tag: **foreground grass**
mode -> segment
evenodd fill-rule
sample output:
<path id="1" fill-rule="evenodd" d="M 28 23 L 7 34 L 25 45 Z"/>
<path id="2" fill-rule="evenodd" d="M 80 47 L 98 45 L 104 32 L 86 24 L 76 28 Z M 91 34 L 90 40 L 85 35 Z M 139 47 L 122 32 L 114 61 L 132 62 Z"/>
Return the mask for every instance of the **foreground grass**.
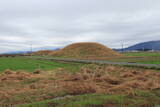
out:
<path id="1" fill-rule="evenodd" d="M 107 107 L 111 106 L 114 107 L 139 107 L 143 106 L 148 107 L 154 107 L 156 104 L 156 107 L 160 107 L 159 103 L 160 105 L 160 90 L 152 92 L 143 91 L 137 90 L 135 90 L 135 96 L 122 95 L 98 94 L 90 94 L 74 96 L 59 100 L 48 100 L 40 102 L 37 102 L 29 104 L 20 105 L 14 106 L 17 107 L 102 107 L 100 106 L 105 105 Z"/>
<path id="2" fill-rule="evenodd" d="M 37 77 L 32 73 L 36 78 L 32 78 L 21 80 L 19 80 L 19 84 L 17 82 L 13 85 L 12 78 L 14 81 L 13 75 L 11 74 L 5 74 L 7 80 L 12 79 L 10 83 L 6 81 L 6 82 L 2 75 L 2 81 L 1 88 L 5 87 L 3 88 L 1 92 L 3 95 L 4 90 L 9 90 L 7 93 L 12 89 L 16 86 L 16 87 L 14 91 L 12 90 L 12 94 L 15 90 L 15 92 L 16 93 L 20 91 L 17 91 L 19 85 L 19 89 L 25 87 L 23 86 L 29 87 L 27 86 L 31 87 L 23 93 L 18 94 L 12 97 L 9 96 L 6 101 L 5 103 L 10 101 L 11 102 L 15 104 L 22 104 L 24 105 L 17 105 L 14 107 L 103 107 L 102 105 L 105 104 L 105 106 L 104 107 L 136 107 L 140 106 L 147 107 L 156 107 L 153 105 L 160 104 L 160 89 L 158 88 L 154 88 L 151 90 L 144 91 L 138 90 L 136 90 L 141 88 L 139 88 L 134 87 L 133 89 L 133 93 L 129 91 L 123 95 L 116 94 L 114 90 L 113 93 L 107 94 L 105 94 L 108 93 L 106 90 L 110 87 L 106 86 L 105 93 L 99 94 L 97 93 L 102 93 L 96 90 L 96 94 L 83 94 L 88 92 L 81 93 L 84 89 L 88 90 L 89 89 L 84 87 L 86 87 L 83 82 L 83 88 L 82 86 L 77 88 L 77 85 L 81 85 L 82 84 L 76 84 L 82 80 L 77 80 L 77 82 L 74 86 L 73 84 L 68 87 L 74 87 L 69 90 L 75 91 L 75 90 L 82 89 L 78 92 L 80 93 L 72 94 L 78 96 L 65 97 L 60 97 L 62 96 L 70 95 L 70 93 L 65 90 L 66 91 L 61 91 L 59 87 L 58 88 L 58 92 L 54 92 L 55 88 L 49 87 L 52 85 L 49 83 L 53 83 L 59 79 L 61 83 L 63 78 L 66 76 L 65 72 L 61 72 L 57 71 L 58 75 L 55 76 L 60 78 L 54 78 L 54 76 L 55 75 L 51 75 L 51 71 L 48 71 L 49 74 L 47 76 L 46 72 L 42 72 L 42 76 L 45 76 L 42 78 L 41 76 Z M 45 60 L 45 61 L 41 60 L 27 59 L 23 57 L 18 57 L 14 58 L 1 58 L 0 60 L 0 64 L 4 66 L 1 67 L 4 69 L 8 67 L 15 70 L 20 69 L 27 71 L 31 71 L 39 67 L 40 69 L 47 70 L 57 68 L 61 68 L 68 69 L 69 72 L 75 72 L 82 66 L 81 64 L 71 63 L 61 63 L 49 61 Z M 120 70 L 120 68 L 115 68 L 111 66 L 107 69 L 102 67 L 104 66 L 99 67 L 96 65 L 88 65 L 88 67 L 83 66 L 86 68 L 91 68 L 89 69 L 84 69 L 85 72 L 82 72 L 83 77 L 86 77 L 86 73 L 88 72 L 88 77 L 92 78 L 85 81 L 86 84 L 88 82 L 87 86 L 90 85 L 94 86 L 94 84 L 98 84 L 103 83 L 101 86 L 108 84 L 114 85 L 115 87 L 115 83 L 106 82 L 104 81 L 92 83 L 93 81 L 92 77 L 95 71 L 98 70 L 98 72 L 103 71 L 101 75 L 96 75 L 101 79 L 102 75 L 106 75 L 103 73 L 105 70 L 110 73 L 107 74 L 114 77 L 119 77 L 119 72 L 117 72 L 119 69 L 121 74 L 126 71 L 124 68 Z M 75 82 L 75 80 L 69 76 L 62 82 Z M 140 73 L 141 75 L 141 70 L 139 72 L 136 69 L 133 73 L 136 75 L 135 76 Z M 151 77 L 148 78 L 152 78 L 152 72 L 151 73 L 146 75 L 146 77 L 151 76 Z M 116 90 L 116 91 L 124 87 L 123 84 L 121 87 Z M 56 100 L 58 99 L 54 99 L 58 97 L 59 97 L 63 98 L 58 100 Z M 14 103 L 16 101 L 23 101 L 20 103 Z M 135 79 L 139 82 L 135 82 L 136 84 L 140 82 L 140 80 Z M 44 99 L 37 100 L 38 97 Z M 97 86 L 91 88 L 96 89 L 97 89 Z M 125 83 L 124 81 L 120 81 L 120 83 Z M 2 100 L 4 97 L 8 97 L 7 96 L 2 96 Z M 128 81 L 131 79 L 125 80 L 125 82 Z M 110 79 L 114 81 L 115 78 Z M 130 70 L 127 70 L 129 74 Z M 110 77 L 106 77 L 107 80 Z M 132 82 L 132 80 L 130 84 L 131 86 Z M 35 102 L 37 101 L 42 101 L 40 102 Z M 14 76 L 17 77 L 17 74 Z M 17 87 L 15 84 L 17 83 Z M 125 87 L 129 87 L 128 85 Z M 23 104 L 25 103 L 29 103 L 27 104 Z M 142 74 L 143 76 L 145 73 Z M 128 91 L 127 89 L 124 90 Z M 77 77 L 79 77 L 78 74 Z M 131 71 L 133 70 L 132 68 Z M 89 72 L 92 71 L 94 72 Z M 159 78 L 154 78 L 157 79 Z M 3 84 L 6 83 L 5 85 Z M 49 99 L 51 100 L 46 100 Z"/>
<path id="3" fill-rule="evenodd" d="M 31 107 L 29 106 L 36 107 L 49 107 L 50 104 L 50 107 L 87 107 L 91 106 L 90 107 L 94 105 L 94 106 L 96 105 L 100 105 L 104 103 L 106 99 L 107 101 L 107 99 L 110 100 L 114 100 L 114 102 L 121 103 L 122 103 L 123 97 L 124 96 L 118 95 L 108 95 L 92 94 L 85 94 L 87 95 L 72 96 L 74 97 L 64 99 L 62 100 L 48 100 L 40 102 L 38 102 L 30 104 L 26 104 L 19 106 L 15 106 L 18 107 Z"/>
<path id="4" fill-rule="evenodd" d="M 69 63 L 70 64 L 66 63 L 60 63 L 52 61 L 44 60 L 28 59 L 29 58 L 19 57 L 10 58 L 2 57 L 4 58 L 0 58 L 0 71 L 3 71 L 7 69 L 14 70 L 12 71 L 18 70 L 22 70 L 30 72 L 34 71 L 36 69 L 46 70 L 50 70 L 58 68 L 63 68 L 72 72 L 74 72 L 78 71 L 78 70 L 82 65 L 83 64 Z"/>

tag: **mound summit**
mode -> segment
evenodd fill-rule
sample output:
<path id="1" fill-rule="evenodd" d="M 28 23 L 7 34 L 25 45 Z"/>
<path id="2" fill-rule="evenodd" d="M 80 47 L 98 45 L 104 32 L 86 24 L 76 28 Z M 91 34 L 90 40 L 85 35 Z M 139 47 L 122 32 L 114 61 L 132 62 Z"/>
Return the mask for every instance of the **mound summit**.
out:
<path id="1" fill-rule="evenodd" d="M 109 57 L 122 56 L 118 53 L 117 53 L 109 48 L 101 44 L 93 42 L 81 42 L 79 43 L 74 43 L 63 48 L 57 51 L 50 53 L 50 56 L 58 57 L 69 58 L 90 58 L 105 57 Z"/>

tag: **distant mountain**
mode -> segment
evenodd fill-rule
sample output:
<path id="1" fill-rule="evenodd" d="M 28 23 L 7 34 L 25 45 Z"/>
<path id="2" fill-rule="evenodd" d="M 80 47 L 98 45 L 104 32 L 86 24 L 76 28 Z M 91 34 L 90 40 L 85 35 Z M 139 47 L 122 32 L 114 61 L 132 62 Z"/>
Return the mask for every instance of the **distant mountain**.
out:
<path id="1" fill-rule="evenodd" d="M 21 54 L 30 53 L 30 51 L 12 51 L 3 53 L 1 54 Z"/>
<path id="2" fill-rule="evenodd" d="M 46 46 L 44 47 L 33 48 L 33 51 L 46 50 L 57 50 L 63 47 L 58 47 L 50 46 Z"/>
<path id="3" fill-rule="evenodd" d="M 137 44 L 129 47 L 128 48 L 124 48 L 123 50 L 125 51 L 148 51 L 149 50 L 160 51 L 160 40 L 156 41 L 152 41 L 140 43 Z M 122 51 L 122 50 L 123 49 L 114 49 L 116 51 Z"/>

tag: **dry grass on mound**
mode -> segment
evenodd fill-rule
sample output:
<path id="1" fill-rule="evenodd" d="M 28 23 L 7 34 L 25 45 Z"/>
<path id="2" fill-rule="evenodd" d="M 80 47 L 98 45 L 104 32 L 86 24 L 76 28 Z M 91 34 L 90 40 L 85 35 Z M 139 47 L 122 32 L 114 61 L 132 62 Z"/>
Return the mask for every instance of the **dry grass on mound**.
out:
<path id="1" fill-rule="evenodd" d="M 140 90 L 144 90 L 148 91 L 158 89 L 160 88 L 160 74 L 159 72 L 155 72 L 151 70 L 138 69 L 134 68 L 119 67 L 113 66 L 104 66 L 92 65 L 93 64 L 82 67 L 78 73 L 72 74 L 68 72 L 61 68 L 57 69 L 54 71 L 47 71 L 43 72 L 43 71 L 37 73 L 37 69 L 36 71 L 32 73 L 28 73 L 20 71 L 15 72 L 7 70 L 1 74 L 0 75 L 0 103 L 13 103 L 15 104 L 28 103 L 32 101 L 40 101 L 48 99 L 52 99 L 58 96 L 69 95 L 74 95 L 90 93 L 101 93 L 120 94 L 124 94 L 133 96 L 137 96 L 134 90 L 138 89 Z"/>
<path id="2" fill-rule="evenodd" d="M 46 56 L 53 52 L 52 50 L 39 50 L 41 51 L 33 52 L 32 55 L 42 56 Z"/>
<path id="3" fill-rule="evenodd" d="M 109 48 L 108 48 L 105 46 L 101 44 L 92 42 L 83 42 L 81 43 L 75 43 L 67 46 L 62 49 L 59 50 L 51 53 L 49 54 L 50 56 L 59 57 L 74 58 L 87 58 L 102 57 L 113 57 L 122 56 L 118 53 L 117 53 Z"/>

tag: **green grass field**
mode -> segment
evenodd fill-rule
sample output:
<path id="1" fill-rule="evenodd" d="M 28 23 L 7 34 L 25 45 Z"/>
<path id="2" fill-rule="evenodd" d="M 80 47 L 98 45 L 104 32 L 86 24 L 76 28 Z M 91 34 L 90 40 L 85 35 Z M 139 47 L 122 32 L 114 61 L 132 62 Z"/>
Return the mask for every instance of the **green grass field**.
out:
<path id="1" fill-rule="evenodd" d="M 51 70 L 57 68 L 63 68 L 72 72 L 76 72 L 82 65 L 82 64 L 71 63 L 67 64 L 69 63 L 60 63 L 52 61 L 44 60 L 40 60 L 32 59 L 21 57 L 13 57 L 15 58 L 9 57 L 7 58 L 5 57 L 1 58 L 0 59 L 0 71 L 5 71 L 3 70 L 9 69 L 14 71 L 18 70 L 22 70 L 30 72 L 34 71 L 36 69 L 47 70 Z"/>
<path id="2" fill-rule="evenodd" d="M 127 53 L 122 53 L 126 56 L 152 56 L 152 57 L 156 56 L 160 56 L 160 52 L 125 52 Z"/>
<path id="3" fill-rule="evenodd" d="M 160 52 L 131 52 L 127 53 L 124 53 L 125 56 L 132 56 L 136 57 L 131 60 L 135 60 L 135 62 L 146 64 L 160 64 Z M 138 57 L 140 58 L 135 58 Z"/>
<path id="4" fill-rule="evenodd" d="M 51 70 L 57 68 L 63 68 L 67 70 L 73 71 L 74 72 L 78 71 L 78 70 L 82 65 L 83 64 L 69 63 L 60 63 L 52 61 L 46 60 L 40 60 L 32 59 L 21 57 L 13 57 L 15 58 L 9 57 L 4 57 L 0 58 L 0 71 L 3 71 L 7 69 L 14 70 L 12 71 L 18 70 L 22 70 L 30 72 L 36 69 L 49 70 Z M 110 59 L 110 61 L 119 62 L 132 62 L 136 63 L 151 64 L 160 64 L 160 53 L 158 52 L 152 53 L 154 52 L 131 52 L 127 53 L 123 53 L 125 57 L 126 55 L 127 57 L 118 58 L 114 59 Z"/>
<path id="5" fill-rule="evenodd" d="M 123 53 L 123 55 L 124 57 L 117 58 L 109 59 L 109 61 L 118 62 L 129 62 L 134 63 L 149 64 L 160 64 L 160 52 L 127 52 Z"/>

